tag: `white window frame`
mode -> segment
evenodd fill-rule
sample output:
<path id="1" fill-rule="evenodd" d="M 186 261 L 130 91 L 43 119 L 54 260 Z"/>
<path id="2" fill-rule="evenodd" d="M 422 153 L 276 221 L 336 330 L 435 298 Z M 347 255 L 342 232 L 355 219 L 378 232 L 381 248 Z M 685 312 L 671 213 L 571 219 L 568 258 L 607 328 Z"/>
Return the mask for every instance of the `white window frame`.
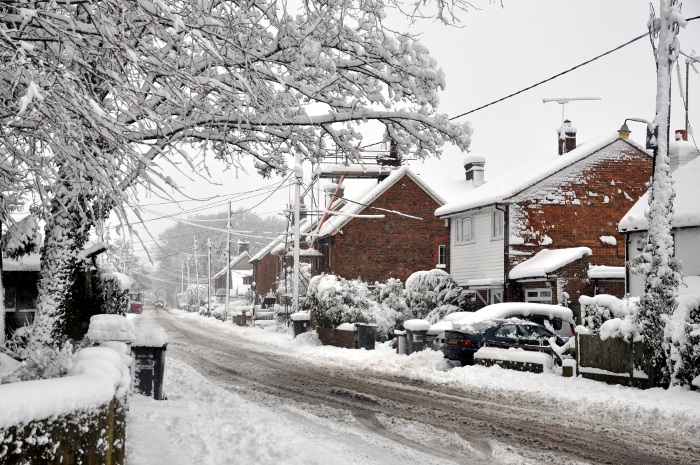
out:
<path id="1" fill-rule="evenodd" d="M 500 210 L 494 210 L 491 215 L 491 219 L 492 239 L 503 239 L 504 235 L 505 223 L 505 215 L 504 211 Z"/>
<path id="2" fill-rule="evenodd" d="M 438 245 L 438 259 L 437 268 L 446 268 L 447 252 L 447 247 L 445 244 L 442 244 Z"/>
<path id="3" fill-rule="evenodd" d="M 475 241 L 474 230 L 474 217 L 455 218 L 455 243 L 460 244 L 471 243 Z M 466 224 L 469 224 L 469 236 L 465 237 L 464 233 Z"/>
<path id="4" fill-rule="evenodd" d="M 553 304 L 553 296 L 552 289 L 548 288 L 534 288 L 532 289 L 525 289 L 525 302 Z M 536 295 L 530 295 L 531 293 Z"/>

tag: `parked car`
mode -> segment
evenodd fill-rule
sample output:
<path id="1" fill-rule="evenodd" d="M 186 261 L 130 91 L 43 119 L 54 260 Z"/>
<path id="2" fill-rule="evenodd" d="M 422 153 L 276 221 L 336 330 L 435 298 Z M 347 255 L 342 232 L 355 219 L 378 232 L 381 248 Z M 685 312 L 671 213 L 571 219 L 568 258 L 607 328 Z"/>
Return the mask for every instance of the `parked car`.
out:
<path id="1" fill-rule="evenodd" d="M 489 305 L 474 312 L 457 312 L 448 315 L 442 320 L 430 326 L 429 334 L 436 335 L 435 341 L 441 341 L 433 344 L 432 349 L 440 350 L 439 344 L 445 339 L 444 332 L 452 329 L 459 329 L 463 325 L 468 325 L 489 320 L 515 317 L 542 325 L 559 337 L 565 342 L 575 334 L 575 321 L 571 309 L 557 305 L 521 302 L 510 302 Z"/>
<path id="2" fill-rule="evenodd" d="M 474 354 L 482 347 L 517 348 L 542 352 L 552 353 L 549 341 L 553 336 L 556 340 L 557 345 L 562 345 L 564 341 L 542 325 L 519 319 L 511 318 L 507 319 L 494 319 L 463 326 L 462 330 L 451 330 L 445 331 L 445 341 L 442 345 L 441 349 L 445 357 L 451 360 L 459 361 L 463 366 L 474 364 Z"/>
<path id="3" fill-rule="evenodd" d="M 143 308 L 142 295 L 139 293 L 129 293 L 129 303 L 127 311 L 129 313 L 141 314 L 143 312 Z"/>
<path id="4" fill-rule="evenodd" d="M 154 306 L 157 308 L 164 308 L 165 306 L 165 301 L 162 299 L 156 299 Z"/>

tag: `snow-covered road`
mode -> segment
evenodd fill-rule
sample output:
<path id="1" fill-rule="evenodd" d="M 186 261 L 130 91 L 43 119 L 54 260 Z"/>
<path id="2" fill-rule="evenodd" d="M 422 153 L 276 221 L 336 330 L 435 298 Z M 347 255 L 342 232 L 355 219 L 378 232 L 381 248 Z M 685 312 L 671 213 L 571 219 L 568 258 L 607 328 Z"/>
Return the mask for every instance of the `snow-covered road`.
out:
<path id="1" fill-rule="evenodd" d="M 192 463 L 217 464 L 240 463 L 331 463 L 344 464 L 465 463 L 691 463 L 700 456 L 697 421 L 700 416 L 700 397 L 697 393 L 655 390 L 644 391 L 604 385 L 586 380 L 513 372 L 496 368 L 470 367 L 450 369 L 439 353 L 428 351 L 407 357 L 394 354 L 386 346 L 370 352 L 315 346 L 309 336 L 293 340 L 290 335 L 253 328 L 243 328 L 177 311 L 146 310 L 134 323 L 164 327 L 170 336 L 166 366 L 166 391 L 170 400 L 161 403 L 135 395 L 130 412 L 127 465 Z"/>

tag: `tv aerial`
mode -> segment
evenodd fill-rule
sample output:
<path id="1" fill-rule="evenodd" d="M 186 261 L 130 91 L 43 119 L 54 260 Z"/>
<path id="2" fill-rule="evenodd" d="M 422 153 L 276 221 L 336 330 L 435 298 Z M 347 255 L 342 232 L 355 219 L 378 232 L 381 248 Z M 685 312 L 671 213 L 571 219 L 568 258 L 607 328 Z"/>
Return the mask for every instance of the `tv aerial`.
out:
<path id="1" fill-rule="evenodd" d="M 543 103 L 554 102 L 559 103 L 562 107 L 562 128 L 564 123 L 565 117 L 565 105 L 570 102 L 575 101 L 582 101 L 601 100 L 601 97 L 573 97 L 565 98 L 559 97 L 561 98 L 542 98 Z"/>

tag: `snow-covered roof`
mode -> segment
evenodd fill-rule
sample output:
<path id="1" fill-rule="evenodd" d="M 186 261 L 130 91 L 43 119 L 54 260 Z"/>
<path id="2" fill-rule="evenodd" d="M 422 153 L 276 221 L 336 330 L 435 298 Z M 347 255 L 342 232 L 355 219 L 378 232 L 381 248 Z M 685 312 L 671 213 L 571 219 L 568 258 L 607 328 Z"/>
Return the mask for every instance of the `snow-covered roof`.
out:
<path id="1" fill-rule="evenodd" d="M 592 254 L 591 249 L 587 247 L 574 247 L 576 248 L 553 249 L 544 249 L 531 258 L 519 264 L 512 269 L 509 274 L 509 279 L 521 279 L 541 277 L 546 277 L 548 274 L 581 258 Z"/>
<path id="2" fill-rule="evenodd" d="M 700 206 L 698 202 L 700 195 L 700 158 L 697 158 L 678 168 L 672 175 L 676 195 L 673 203 L 674 213 L 671 224 L 672 228 L 691 227 L 700 227 Z M 638 200 L 619 222 L 618 228 L 620 232 L 627 232 L 637 230 L 646 230 L 648 226 L 646 215 L 649 200 L 648 191 Z"/>
<path id="3" fill-rule="evenodd" d="M 260 260 L 270 252 L 276 253 L 284 247 L 285 238 L 293 234 L 290 232 L 283 232 L 264 247 L 249 260 L 250 263 Z M 300 221 L 300 231 L 304 233 L 308 232 L 310 227 L 314 224 L 308 217 Z"/>
<path id="4" fill-rule="evenodd" d="M 454 322 L 456 326 L 461 325 L 468 325 L 489 320 L 507 318 L 520 316 L 541 315 L 553 318 L 560 318 L 566 321 L 573 322 L 573 314 L 571 309 L 556 305 L 536 303 L 514 302 L 493 304 L 466 315 L 462 318 Z"/>
<path id="5" fill-rule="evenodd" d="M 405 176 L 407 176 L 411 179 L 432 197 L 439 204 L 444 204 L 456 195 L 456 189 L 449 186 L 455 186 L 457 183 L 464 184 L 464 182 L 457 181 L 433 180 L 416 175 L 408 166 L 404 166 L 391 173 L 388 177 L 359 195 L 354 199 L 338 210 L 339 215 L 330 215 L 323 225 L 319 233 L 322 237 L 335 234 L 339 230 L 353 218 L 353 215 L 357 215 L 389 189 Z M 397 206 L 397 210 L 403 208 L 402 206 Z"/>
<path id="6" fill-rule="evenodd" d="M 589 269 L 587 274 L 589 279 L 625 279 L 625 267 L 610 266 L 596 265 L 591 265 Z"/>
<path id="7" fill-rule="evenodd" d="M 231 260 L 229 264 L 229 269 L 234 266 L 241 261 L 247 258 L 250 261 L 250 257 L 249 252 L 245 251 L 240 254 Z M 227 269 L 228 268 L 224 267 L 212 277 L 215 279 L 219 277 L 224 275 Z"/>
<path id="8" fill-rule="evenodd" d="M 25 271 L 40 271 L 40 254 L 36 253 L 23 256 L 17 259 L 14 259 L 3 257 L 3 271 L 10 271 L 14 272 Z"/>
<path id="9" fill-rule="evenodd" d="M 467 196 L 463 194 L 459 200 L 451 201 L 436 210 L 435 215 L 441 217 L 448 216 L 472 209 L 504 202 L 509 198 L 576 163 L 612 144 L 619 143 L 621 149 L 627 146 L 631 146 L 646 153 L 650 153 L 632 140 L 623 140 L 615 133 L 580 144 L 576 149 L 563 155 L 556 154 L 524 161 L 516 165 L 513 169 L 493 178 L 476 188 L 472 188 L 468 182 L 463 182 L 464 193 L 472 189 Z"/>

